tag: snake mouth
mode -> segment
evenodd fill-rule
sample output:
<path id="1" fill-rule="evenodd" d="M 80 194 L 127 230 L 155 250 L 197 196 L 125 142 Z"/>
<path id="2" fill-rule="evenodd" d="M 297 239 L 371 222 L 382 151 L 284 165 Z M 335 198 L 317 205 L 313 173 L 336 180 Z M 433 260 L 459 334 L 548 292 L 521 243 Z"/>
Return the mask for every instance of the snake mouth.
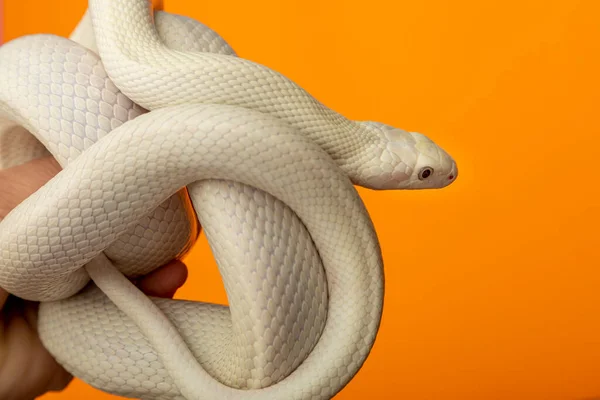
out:
<path id="1" fill-rule="evenodd" d="M 447 185 L 451 184 L 452 183 L 457 180 L 458 174 L 458 170 L 457 166 L 455 162 L 453 162 L 452 168 L 448 176 L 447 177 Z"/>

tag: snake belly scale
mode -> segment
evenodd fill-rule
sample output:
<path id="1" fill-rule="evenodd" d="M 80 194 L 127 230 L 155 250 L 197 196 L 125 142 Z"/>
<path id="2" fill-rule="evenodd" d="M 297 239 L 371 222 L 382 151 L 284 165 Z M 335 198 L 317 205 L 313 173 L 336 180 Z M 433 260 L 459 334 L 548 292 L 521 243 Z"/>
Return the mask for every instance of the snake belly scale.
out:
<path id="1" fill-rule="evenodd" d="M 282 74 L 239 57 L 216 32 L 191 18 L 153 10 L 146 0 L 90 0 L 89 8 L 69 39 L 51 35 L 28 35 L 0 46 L 0 168 L 16 165 L 47 154 L 54 156 L 65 169 L 0 221 L 0 286 L 17 296 L 40 302 L 39 333 L 46 347 L 69 372 L 105 392 L 141 399 L 329 399 L 341 390 L 361 368 L 373 345 L 382 315 L 384 286 L 383 263 L 376 233 L 366 209 L 353 185 L 376 189 L 425 189 L 446 187 L 457 178 L 457 165 L 443 149 L 421 134 L 370 121 L 354 122 L 326 107 Z M 127 278 L 143 275 L 169 260 L 185 255 L 197 237 L 199 224 L 204 228 L 225 285 L 229 306 L 146 297 Z"/>

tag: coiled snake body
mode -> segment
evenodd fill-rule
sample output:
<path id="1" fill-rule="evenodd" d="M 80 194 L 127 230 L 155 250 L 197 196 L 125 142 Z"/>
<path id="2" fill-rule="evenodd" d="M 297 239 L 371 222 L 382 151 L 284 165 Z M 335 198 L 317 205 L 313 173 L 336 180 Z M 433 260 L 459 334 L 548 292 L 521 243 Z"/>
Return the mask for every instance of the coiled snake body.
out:
<path id="1" fill-rule="evenodd" d="M 68 371 L 106 392 L 147 399 L 329 399 L 342 389 L 361 367 L 375 340 L 383 305 L 383 266 L 375 229 L 353 184 L 375 189 L 443 188 L 455 180 L 458 168 L 450 156 L 425 136 L 373 122 L 354 122 L 325 107 L 292 81 L 265 67 L 238 57 L 223 39 L 204 25 L 186 17 L 153 11 L 146 0 L 90 0 L 89 9 L 69 40 L 52 35 L 30 35 L 9 42 L 0 48 L 0 106 L 4 120 L 0 126 L 0 167 L 9 167 L 50 152 L 63 167 L 63 171 L 9 214 L 0 224 L 0 286 L 19 297 L 40 302 L 39 331 L 44 344 Z M 186 252 L 197 237 L 197 213 L 223 276 L 229 307 L 195 302 L 146 298 L 126 277 L 140 276 Z"/>

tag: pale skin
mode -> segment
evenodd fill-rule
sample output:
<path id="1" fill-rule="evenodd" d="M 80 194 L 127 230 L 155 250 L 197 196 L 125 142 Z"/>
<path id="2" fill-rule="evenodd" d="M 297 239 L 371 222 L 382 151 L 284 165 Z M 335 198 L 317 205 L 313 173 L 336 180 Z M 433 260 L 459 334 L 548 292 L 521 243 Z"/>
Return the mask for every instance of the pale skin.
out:
<path id="1" fill-rule="evenodd" d="M 21 300 L 0 289 L 0 400 L 30 400 L 51 391 L 61 391 L 71 382 L 72 376 L 60 366 L 43 346 L 37 333 L 37 303 Z M 25 164 L 0 171 L 0 218 L 4 218 L 9 212 L 58 173 L 62 169 L 53 157 L 46 157 Z M 158 297 L 171 298 L 187 279 L 187 268 L 182 262 L 174 260 L 137 281 L 136 284 L 145 294 Z"/>

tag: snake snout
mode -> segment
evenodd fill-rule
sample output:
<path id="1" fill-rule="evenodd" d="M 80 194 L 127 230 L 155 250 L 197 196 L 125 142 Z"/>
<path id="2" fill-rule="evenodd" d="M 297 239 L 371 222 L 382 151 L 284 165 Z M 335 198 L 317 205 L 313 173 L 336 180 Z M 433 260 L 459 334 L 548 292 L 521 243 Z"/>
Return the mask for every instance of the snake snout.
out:
<path id="1" fill-rule="evenodd" d="M 448 185 L 452 183 L 457 179 L 458 175 L 458 168 L 456 162 L 453 161 L 452 163 L 452 167 L 449 174 L 448 175 L 447 179 L 448 181 Z"/>

